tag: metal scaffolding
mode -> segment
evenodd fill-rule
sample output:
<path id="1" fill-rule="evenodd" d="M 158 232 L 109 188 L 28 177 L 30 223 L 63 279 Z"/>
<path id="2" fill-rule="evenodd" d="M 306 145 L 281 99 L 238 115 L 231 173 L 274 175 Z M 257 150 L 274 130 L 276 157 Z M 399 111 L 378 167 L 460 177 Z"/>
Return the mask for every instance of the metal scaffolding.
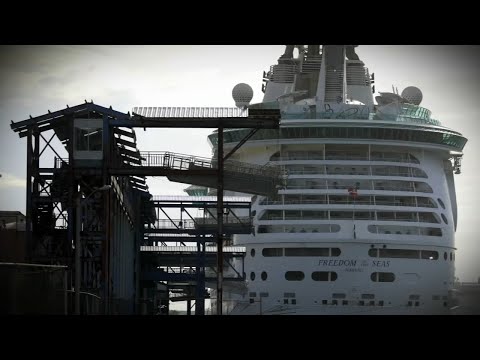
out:
<path id="1" fill-rule="evenodd" d="M 251 134 L 261 128 L 278 128 L 280 116 L 278 110 L 225 111 L 213 110 L 204 111 L 182 110 L 155 112 L 160 116 L 147 118 L 138 114 L 131 115 L 86 102 L 82 104 L 10 124 L 11 128 L 21 137 L 27 137 L 27 158 L 26 237 L 30 261 L 34 263 L 65 265 L 71 270 L 68 287 L 76 294 L 75 313 L 80 313 L 80 293 L 89 292 L 102 299 L 101 314 L 137 313 L 140 300 L 140 246 L 144 238 L 143 229 L 152 225 L 156 218 L 154 206 L 145 180 L 145 176 L 166 176 L 171 180 L 217 188 L 217 213 L 216 232 L 219 300 L 221 305 L 221 289 L 223 269 L 223 239 L 225 235 L 223 219 L 223 189 L 250 193 L 269 194 L 284 182 L 281 175 L 276 169 L 226 161 L 223 155 L 223 127 L 252 128 Z M 134 127 L 218 127 L 219 145 L 216 159 L 211 160 L 170 153 L 141 153 L 137 148 Z M 51 167 L 40 167 L 42 155 L 47 147 L 55 154 Z M 51 142 L 56 136 L 67 152 L 68 158 L 60 156 Z"/>

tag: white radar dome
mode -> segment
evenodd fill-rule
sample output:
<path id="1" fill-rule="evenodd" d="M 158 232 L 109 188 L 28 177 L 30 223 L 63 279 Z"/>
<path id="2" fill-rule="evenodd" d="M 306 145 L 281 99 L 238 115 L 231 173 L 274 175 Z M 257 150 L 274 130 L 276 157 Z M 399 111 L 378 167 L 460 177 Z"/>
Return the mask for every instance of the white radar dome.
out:
<path id="1" fill-rule="evenodd" d="M 405 99 L 410 103 L 415 105 L 419 105 L 423 99 L 423 95 L 420 89 L 411 85 L 403 90 L 401 96 Z"/>
<path id="2" fill-rule="evenodd" d="M 236 84 L 232 91 L 232 96 L 235 102 L 235 105 L 240 108 L 243 107 L 248 106 L 253 97 L 253 90 L 248 84 L 242 83 Z"/>

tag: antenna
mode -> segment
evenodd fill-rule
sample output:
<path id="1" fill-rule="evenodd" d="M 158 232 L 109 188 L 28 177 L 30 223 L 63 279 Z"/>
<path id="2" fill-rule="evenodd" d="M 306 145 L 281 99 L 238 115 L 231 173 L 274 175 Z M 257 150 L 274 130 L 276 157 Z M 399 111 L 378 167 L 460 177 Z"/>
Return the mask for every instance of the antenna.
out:
<path id="1" fill-rule="evenodd" d="M 399 94 L 398 91 L 398 87 L 396 87 L 396 94 L 398 95 Z"/>
<path id="2" fill-rule="evenodd" d="M 395 90 L 393 84 L 392 85 L 392 92 L 395 93 Z"/>

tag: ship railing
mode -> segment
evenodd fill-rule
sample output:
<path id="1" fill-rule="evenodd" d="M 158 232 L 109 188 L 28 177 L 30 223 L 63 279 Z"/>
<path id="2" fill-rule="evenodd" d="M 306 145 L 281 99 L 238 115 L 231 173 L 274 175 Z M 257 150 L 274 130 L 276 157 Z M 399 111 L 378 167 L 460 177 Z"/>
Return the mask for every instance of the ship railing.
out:
<path id="1" fill-rule="evenodd" d="M 334 200 L 330 199 L 329 201 L 320 199 L 318 200 L 289 200 L 285 201 L 279 200 L 265 200 L 260 203 L 260 205 L 293 205 L 308 204 L 323 205 L 327 204 L 332 205 L 363 205 L 392 206 L 411 207 L 415 207 L 436 208 L 435 204 L 429 203 L 422 203 L 394 201 L 390 202 L 386 201 L 363 201 L 358 199 L 354 200 L 353 199 L 345 200 Z"/>
<path id="2" fill-rule="evenodd" d="M 260 203 L 260 205 L 280 205 L 301 204 L 327 204 L 327 201 L 325 200 L 289 200 L 285 201 L 279 200 L 274 200 L 276 201 L 270 200 L 265 200 Z"/>
<path id="3" fill-rule="evenodd" d="M 374 184 L 373 187 L 371 184 L 365 183 L 360 186 L 360 191 L 364 190 L 375 191 L 393 191 L 412 192 L 427 193 L 431 193 L 434 191 L 431 189 L 416 185 L 415 188 L 412 186 L 400 186 L 378 185 Z M 300 189 L 305 190 L 316 189 L 339 190 L 347 190 L 352 187 L 353 184 L 338 184 L 334 185 L 316 184 L 288 184 L 284 190 L 293 190 Z"/>
<path id="4" fill-rule="evenodd" d="M 260 225 L 258 229 L 258 233 L 336 233 L 340 231 L 340 225 L 336 224 L 316 224 L 314 225 L 302 225 L 301 228 L 297 225 Z"/>
<path id="5" fill-rule="evenodd" d="M 310 111 L 300 112 L 293 112 L 289 113 L 285 112 L 282 112 L 282 119 L 287 120 L 295 120 L 318 119 L 344 119 L 367 120 L 372 117 L 369 112 L 360 113 L 360 114 L 353 111 L 347 111 L 349 110 L 337 113 L 333 112 L 315 112 L 311 113 Z"/>
<path id="6" fill-rule="evenodd" d="M 417 174 L 419 175 L 412 174 L 408 171 L 402 172 L 396 171 L 392 171 L 376 170 L 371 172 L 369 171 L 354 171 L 345 169 L 343 170 L 330 170 L 326 171 L 322 168 L 315 170 L 308 170 L 294 169 L 288 168 L 289 175 L 347 175 L 370 176 L 387 176 L 408 177 L 427 178 L 427 175 Z"/>
<path id="7" fill-rule="evenodd" d="M 390 157 L 377 157 L 373 156 L 369 158 L 366 156 L 344 155 L 328 155 L 324 158 L 321 154 L 319 157 L 316 153 L 314 156 L 310 155 L 304 155 L 306 156 L 298 155 L 287 155 L 270 158 L 272 162 L 283 161 L 304 160 L 327 161 L 337 160 L 346 161 L 371 161 L 392 162 L 413 163 L 418 164 L 419 160 Z"/>
<path id="8" fill-rule="evenodd" d="M 195 229 L 196 226 L 201 225 L 213 225 L 217 224 L 217 220 L 213 218 L 195 218 L 195 220 L 189 219 L 160 219 L 156 220 L 155 224 L 156 228 L 161 229 Z M 251 224 L 251 217 L 241 217 L 223 216 L 224 225 L 236 224 L 249 225 Z"/>
<path id="9" fill-rule="evenodd" d="M 224 216 L 223 219 L 224 221 L 224 225 L 233 224 L 242 224 L 247 225 L 251 223 L 251 218 L 249 217 L 230 217 Z M 217 220 L 218 219 L 209 217 L 210 218 L 195 218 L 195 222 L 199 225 L 215 225 L 217 224 Z"/>
<path id="10" fill-rule="evenodd" d="M 301 112 L 282 112 L 282 119 L 287 120 L 298 120 L 319 119 L 323 120 L 334 119 L 367 120 L 380 121 L 402 122 L 425 125 L 441 126 L 440 121 L 430 118 L 425 118 L 425 116 L 421 114 L 408 113 L 393 115 L 382 114 L 381 117 L 376 113 L 366 112 L 368 111 L 358 112 L 357 108 L 352 108 L 341 112 L 315 112 L 315 110 L 308 109 Z"/>

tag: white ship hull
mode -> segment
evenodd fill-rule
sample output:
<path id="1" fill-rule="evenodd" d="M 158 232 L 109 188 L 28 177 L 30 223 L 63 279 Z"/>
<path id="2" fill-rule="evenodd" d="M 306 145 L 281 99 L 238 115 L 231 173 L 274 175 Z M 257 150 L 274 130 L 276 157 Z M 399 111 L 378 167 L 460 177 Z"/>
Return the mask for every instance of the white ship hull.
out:
<path id="1" fill-rule="evenodd" d="M 225 282 L 223 300 L 224 314 L 300 315 L 349 314 L 447 314 L 454 303 L 452 292 L 455 270 L 455 250 L 454 241 L 457 213 L 452 160 L 459 156 L 467 139 L 429 119 L 429 110 L 409 105 L 425 115 L 419 117 L 372 120 L 372 116 L 325 117 L 304 115 L 308 106 L 298 102 L 279 106 L 284 115 L 279 132 L 266 131 L 246 143 L 233 157 L 239 161 L 280 166 L 288 172 L 287 185 L 276 198 L 252 197 L 255 234 L 234 236 L 234 246 L 246 246 L 246 258 L 233 264 L 238 269 L 243 267 L 245 282 L 243 287 Z M 277 98 L 279 93 L 292 91 L 292 84 L 277 84 L 271 79 L 270 93 L 267 85 L 266 98 Z M 229 151 L 243 136 L 240 130 L 231 130 L 230 136 L 226 131 L 225 151 Z M 329 96 L 328 74 L 323 74 L 324 100 Z M 363 96 L 364 109 L 372 109 L 357 85 L 354 91 Z M 336 110 L 340 112 L 351 109 L 347 106 Z M 370 86 L 364 86 L 371 93 Z"/>

